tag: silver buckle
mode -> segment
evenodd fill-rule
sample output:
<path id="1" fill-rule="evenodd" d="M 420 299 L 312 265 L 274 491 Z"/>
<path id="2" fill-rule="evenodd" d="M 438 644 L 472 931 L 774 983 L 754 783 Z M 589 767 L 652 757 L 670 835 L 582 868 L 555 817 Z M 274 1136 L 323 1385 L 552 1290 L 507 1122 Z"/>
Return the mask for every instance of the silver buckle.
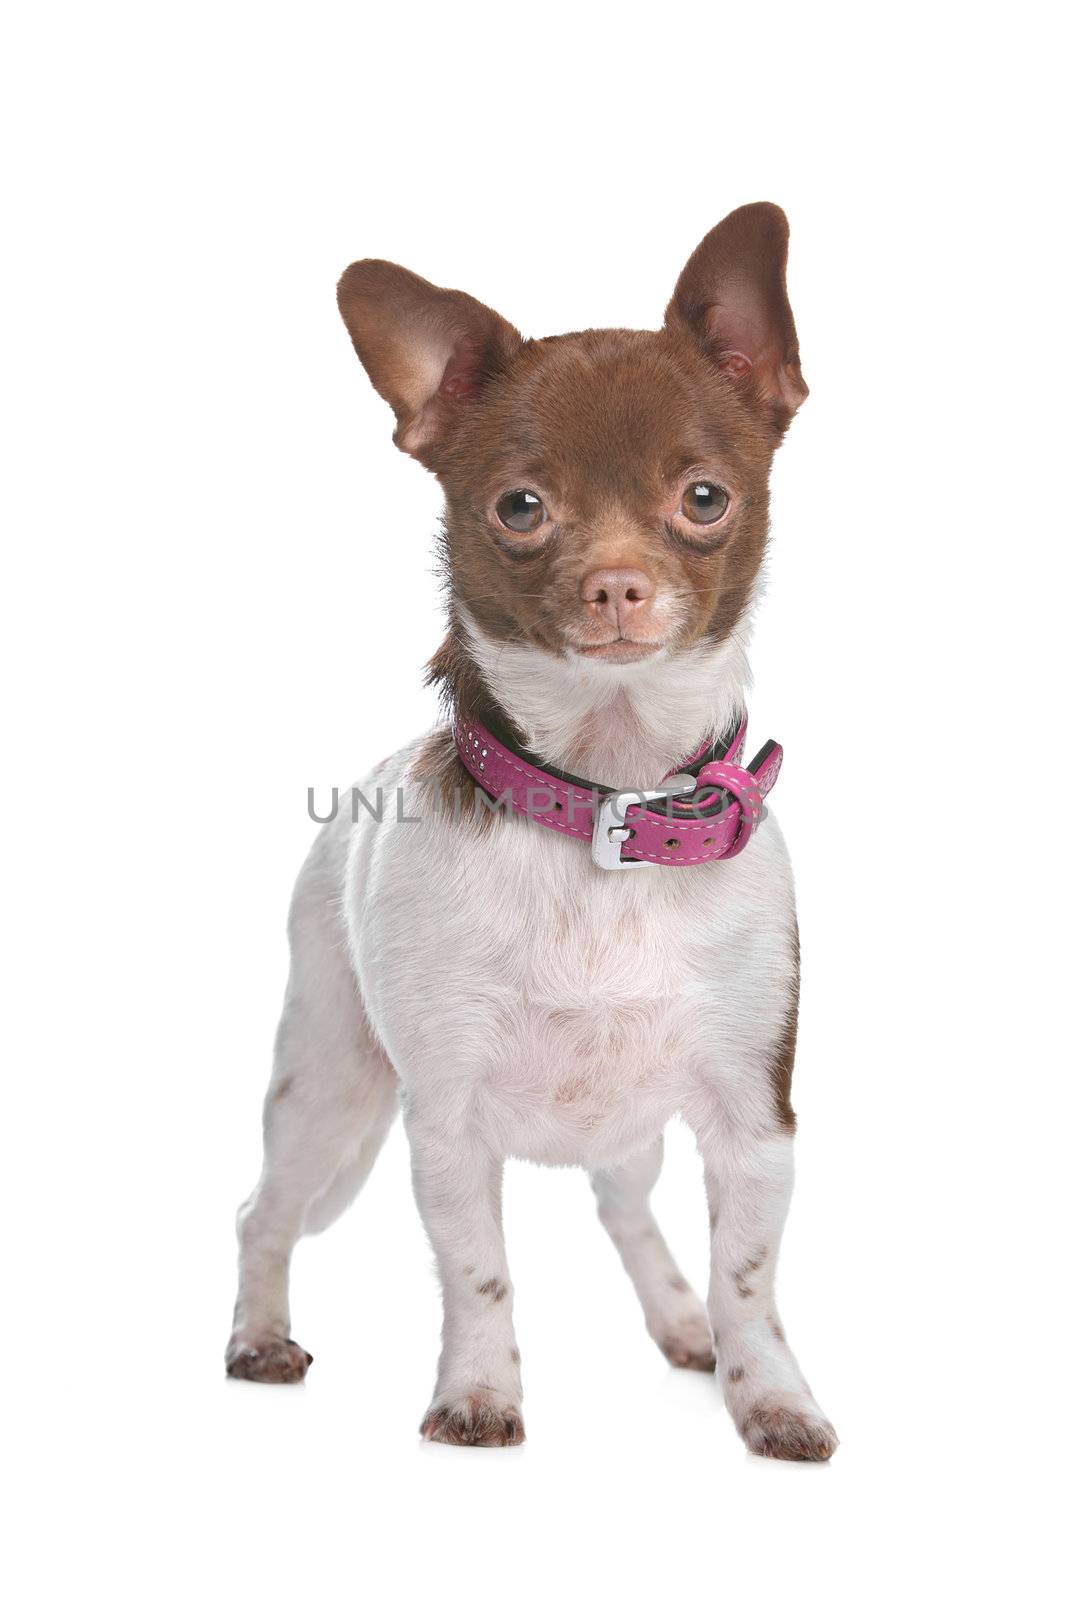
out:
<path id="1" fill-rule="evenodd" d="M 697 788 L 697 780 L 693 775 L 685 774 L 663 779 L 658 787 L 645 790 L 617 791 L 605 796 L 597 810 L 593 826 L 592 859 L 597 866 L 606 870 L 616 870 L 654 866 L 653 862 L 622 858 L 621 849 L 632 833 L 625 821 L 626 811 L 632 806 L 691 793 Z"/>

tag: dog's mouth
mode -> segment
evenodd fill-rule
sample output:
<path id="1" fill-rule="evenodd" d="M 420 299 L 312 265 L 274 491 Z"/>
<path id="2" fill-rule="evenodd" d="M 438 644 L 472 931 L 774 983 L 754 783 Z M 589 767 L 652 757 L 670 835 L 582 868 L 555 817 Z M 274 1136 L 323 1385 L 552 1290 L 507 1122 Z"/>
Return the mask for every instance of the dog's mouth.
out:
<path id="1" fill-rule="evenodd" d="M 619 664 L 637 662 L 654 654 L 662 648 L 664 641 L 660 640 L 647 642 L 631 639 L 619 634 L 615 639 L 601 643 L 576 646 L 577 653 L 586 658 Z"/>

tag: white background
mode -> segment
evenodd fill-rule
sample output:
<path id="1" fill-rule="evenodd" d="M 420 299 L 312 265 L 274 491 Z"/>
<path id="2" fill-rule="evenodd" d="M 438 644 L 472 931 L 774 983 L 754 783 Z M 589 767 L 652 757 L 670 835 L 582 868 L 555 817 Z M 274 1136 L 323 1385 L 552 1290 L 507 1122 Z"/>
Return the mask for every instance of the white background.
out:
<path id="1" fill-rule="evenodd" d="M 1064 374 L 1055 57 L 1042 6 L 297 7 L 24 5 L 3 40 L 5 493 L 5 908 L 9 916 L 4 1251 L 9 1267 L 4 1427 L 12 1595 L 656 1594 L 927 1595 L 1049 1592 L 1053 1477 L 1063 1450 L 1058 1198 L 1063 1152 L 1058 674 L 1064 601 L 1058 419 Z M 711 1379 L 664 1368 L 578 1174 L 514 1167 L 505 1196 L 530 1441 L 518 1451 L 453 1451 L 416 1438 L 436 1359 L 438 1298 L 397 1128 L 355 1211 L 296 1258 L 293 1331 L 318 1358 L 305 1389 L 228 1384 L 221 1363 L 233 1291 L 233 1210 L 257 1176 L 259 1107 L 284 977 L 288 888 L 312 835 L 305 788 L 345 784 L 436 716 L 419 674 L 442 632 L 431 554 L 437 486 L 389 444 L 392 420 L 357 366 L 333 304 L 333 281 L 351 258 L 382 255 L 486 300 L 532 336 L 596 324 L 654 326 L 688 251 L 726 210 L 764 197 L 784 204 L 794 225 L 790 284 L 810 394 L 775 467 L 773 554 L 754 656 L 753 737 L 787 747 L 775 804 L 795 853 L 805 970 L 797 1085 L 799 1178 L 779 1286 L 790 1337 L 843 1442 L 826 1469 L 747 1459 Z M 702 1280 L 707 1239 L 692 1142 L 676 1129 L 656 1209 L 687 1271 Z"/>

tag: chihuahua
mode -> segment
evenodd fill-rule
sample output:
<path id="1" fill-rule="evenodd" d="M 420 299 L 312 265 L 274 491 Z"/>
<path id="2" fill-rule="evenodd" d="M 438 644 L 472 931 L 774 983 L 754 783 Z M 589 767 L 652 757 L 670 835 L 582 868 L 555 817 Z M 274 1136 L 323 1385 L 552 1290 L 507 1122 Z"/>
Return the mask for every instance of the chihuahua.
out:
<path id="1" fill-rule="evenodd" d="M 448 721 L 382 763 L 356 794 L 369 800 L 321 827 L 297 883 L 290 919 L 291 970 L 265 1107 L 263 1176 L 239 1214 L 240 1282 L 226 1368 L 233 1377 L 280 1383 L 302 1380 L 312 1359 L 290 1336 L 289 1261 L 298 1237 L 326 1228 L 357 1195 L 402 1104 L 418 1206 L 437 1259 L 443 1296 L 442 1354 L 422 1436 L 454 1445 L 505 1446 L 523 1441 L 520 1369 L 501 1216 L 502 1169 L 507 1156 L 588 1169 L 602 1220 L 638 1293 L 649 1331 L 670 1363 L 722 1375 L 726 1406 L 750 1451 L 787 1460 L 826 1461 L 838 1442 L 789 1348 L 773 1297 L 776 1262 L 793 1180 L 792 1076 L 798 1000 L 798 946 L 790 865 L 781 832 L 764 804 L 782 757 L 773 743 L 743 766 L 748 633 L 768 531 L 768 477 L 774 451 L 806 393 L 786 286 L 787 218 L 764 202 L 735 210 L 704 237 L 682 272 L 659 331 L 597 330 L 529 340 L 487 306 L 382 260 L 357 261 L 340 278 L 338 304 L 360 362 L 396 417 L 395 443 L 435 473 L 446 496 L 441 550 L 448 587 L 448 633 L 429 670 L 448 704 Z M 712 1237 L 707 1306 L 682 1276 L 649 1209 L 667 1121 L 677 1114 L 693 1129 L 704 1165 Z"/>

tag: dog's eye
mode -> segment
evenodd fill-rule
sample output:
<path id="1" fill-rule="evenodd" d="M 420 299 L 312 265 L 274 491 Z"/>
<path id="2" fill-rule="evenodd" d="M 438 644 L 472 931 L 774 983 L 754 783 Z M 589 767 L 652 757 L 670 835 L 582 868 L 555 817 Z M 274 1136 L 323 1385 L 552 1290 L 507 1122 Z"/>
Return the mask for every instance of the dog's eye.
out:
<path id="1" fill-rule="evenodd" d="M 719 521 L 725 513 L 729 504 L 729 494 L 720 486 L 706 481 L 689 485 L 682 496 L 682 511 L 689 520 L 701 524 L 710 524 Z"/>
<path id="2" fill-rule="evenodd" d="M 495 509 L 498 517 L 505 527 L 515 532 L 524 533 L 533 531 L 541 525 L 545 518 L 545 509 L 539 497 L 530 491 L 521 489 L 506 493 L 497 501 Z"/>

